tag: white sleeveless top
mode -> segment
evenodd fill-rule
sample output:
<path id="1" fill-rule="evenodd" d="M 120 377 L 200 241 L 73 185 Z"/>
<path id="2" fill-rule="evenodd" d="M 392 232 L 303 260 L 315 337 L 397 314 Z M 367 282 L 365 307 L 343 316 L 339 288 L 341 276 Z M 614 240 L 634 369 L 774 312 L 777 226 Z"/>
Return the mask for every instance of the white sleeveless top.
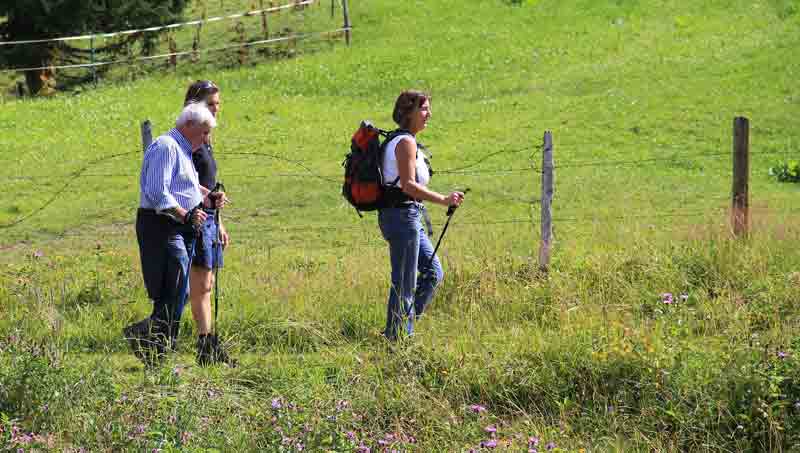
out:
<path id="1" fill-rule="evenodd" d="M 386 146 L 382 164 L 383 178 L 384 185 L 389 186 L 400 187 L 399 181 L 395 185 L 395 181 L 399 176 L 396 154 L 396 147 L 401 140 L 410 140 L 416 148 L 416 142 L 413 136 L 407 135 L 400 135 L 392 139 Z M 430 180 L 430 176 L 423 151 L 418 149 L 416 163 L 416 182 L 426 187 Z"/>

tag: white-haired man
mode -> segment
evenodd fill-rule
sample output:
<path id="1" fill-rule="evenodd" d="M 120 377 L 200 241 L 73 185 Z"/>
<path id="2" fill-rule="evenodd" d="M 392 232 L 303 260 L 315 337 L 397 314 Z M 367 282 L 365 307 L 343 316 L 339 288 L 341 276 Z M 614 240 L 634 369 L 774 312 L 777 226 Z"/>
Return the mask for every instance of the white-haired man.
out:
<path id="1" fill-rule="evenodd" d="M 188 295 L 188 275 L 191 251 L 196 237 L 195 229 L 205 222 L 206 215 L 201 206 L 221 208 L 225 200 L 224 193 L 216 193 L 210 200 L 207 191 L 200 186 L 191 155 L 205 143 L 212 128 L 216 126 L 216 120 L 204 102 L 186 105 L 177 119 L 175 127 L 155 140 L 145 151 L 140 177 L 140 201 L 136 222 L 136 231 L 145 286 L 153 305 L 152 314 L 143 320 L 126 327 L 123 332 L 134 354 L 148 366 L 162 362 L 166 352 L 175 349 L 181 315 Z"/>

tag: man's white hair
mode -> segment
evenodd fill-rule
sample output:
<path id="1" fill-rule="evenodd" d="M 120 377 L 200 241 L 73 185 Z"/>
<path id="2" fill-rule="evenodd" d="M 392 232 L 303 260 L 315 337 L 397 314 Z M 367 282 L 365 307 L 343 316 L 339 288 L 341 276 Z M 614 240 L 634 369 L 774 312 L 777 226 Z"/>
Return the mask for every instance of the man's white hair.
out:
<path id="1" fill-rule="evenodd" d="M 212 128 L 216 127 L 217 123 L 215 118 L 208 108 L 206 102 L 193 102 L 185 106 L 176 120 L 176 127 L 180 128 L 190 122 L 196 125 L 206 125 Z"/>

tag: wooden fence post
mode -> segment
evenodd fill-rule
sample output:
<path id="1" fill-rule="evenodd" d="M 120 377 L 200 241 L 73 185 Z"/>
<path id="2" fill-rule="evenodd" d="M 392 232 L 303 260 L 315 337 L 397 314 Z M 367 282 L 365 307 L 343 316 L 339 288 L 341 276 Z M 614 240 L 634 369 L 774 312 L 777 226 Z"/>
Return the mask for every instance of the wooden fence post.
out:
<path id="1" fill-rule="evenodd" d="M 551 255 L 552 235 L 552 199 L 554 191 L 554 174 L 552 134 L 549 130 L 544 133 L 544 138 L 542 162 L 541 193 L 541 239 L 539 251 L 539 268 L 541 272 L 548 273 Z"/>
<path id="2" fill-rule="evenodd" d="M 207 5 L 205 0 L 201 0 L 201 5 L 202 9 L 201 16 L 202 21 L 198 23 L 196 29 L 192 47 L 193 51 L 192 56 L 192 62 L 195 63 L 199 62 L 199 52 L 201 41 L 201 36 L 203 25 L 208 17 Z"/>
<path id="3" fill-rule="evenodd" d="M 731 220 L 734 236 L 738 238 L 747 236 L 749 232 L 749 119 L 742 117 L 734 117 L 733 144 L 733 176 Z"/>
<path id="4" fill-rule="evenodd" d="M 259 0 L 259 6 L 261 10 L 261 21 L 263 36 L 264 41 L 269 39 L 269 33 L 268 14 L 264 7 L 264 0 Z"/>
<path id="5" fill-rule="evenodd" d="M 141 125 L 141 136 L 142 140 L 143 152 L 147 150 L 147 149 L 153 141 L 152 136 L 152 129 L 150 120 L 144 120 Z"/>
<path id="6" fill-rule="evenodd" d="M 348 4 L 348 0 L 342 0 L 343 15 L 344 19 L 345 37 L 346 43 L 349 47 L 351 40 L 350 21 Z"/>
<path id="7" fill-rule="evenodd" d="M 95 62 L 96 62 L 95 55 L 95 47 L 94 42 L 95 36 L 91 34 L 90 41 L 90 57 L 92 77 L 94 87 L 97 88 L 97 72 Z"/>
<path id="8" fill-rule="evenodd" d="M 192 55 L 192 62 L 195 63 L 199 62 L 199 53 L 201 34 L 202 27 L 202 23 L 197 25 L 194 37 L 192 47 L 193 52 Z"/>
<path id="9" fill-rule="evenodd" d="M 240 45 L 238 55 L 238 60 L 240 65 L 243 65 L 247 63 L 248 56 L 249 52 L 249 48 L 247 45 L 246 30 L 245 26 L 241 20 L 239 20 L 235 28 L 238 35 Z"/>
<path id="10" fill-rule="evenodd" d="M 169 63 L 174 71 L 177 67 L 177 55 L 174 54 L 177 53 L 177 45 L 172 31 L 168 32 L 168 37 L 169 53 L 171 54 L 169 58 Z"/>

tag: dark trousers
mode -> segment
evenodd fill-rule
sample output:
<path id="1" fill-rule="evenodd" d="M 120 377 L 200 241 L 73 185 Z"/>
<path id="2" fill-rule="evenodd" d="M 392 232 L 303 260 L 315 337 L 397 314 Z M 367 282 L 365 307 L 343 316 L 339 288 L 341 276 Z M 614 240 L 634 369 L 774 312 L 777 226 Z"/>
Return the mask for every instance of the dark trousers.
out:
<path id="1" fill-rule="evenodd" d="M 139 247 L 143 278 L 148 296 L 154 302 L 151 317 L 159 327 L 168 329 L 169 337 L 176 338 L 182 313 L 189 290 L 187 283 L 191 251 L 195 240 L 195 234 L 190 226 L 179 224 L 166 216 L 156 214 L 153 210 L 139 209 L 137 213 L 136 228 L 137 239 Z"/>

